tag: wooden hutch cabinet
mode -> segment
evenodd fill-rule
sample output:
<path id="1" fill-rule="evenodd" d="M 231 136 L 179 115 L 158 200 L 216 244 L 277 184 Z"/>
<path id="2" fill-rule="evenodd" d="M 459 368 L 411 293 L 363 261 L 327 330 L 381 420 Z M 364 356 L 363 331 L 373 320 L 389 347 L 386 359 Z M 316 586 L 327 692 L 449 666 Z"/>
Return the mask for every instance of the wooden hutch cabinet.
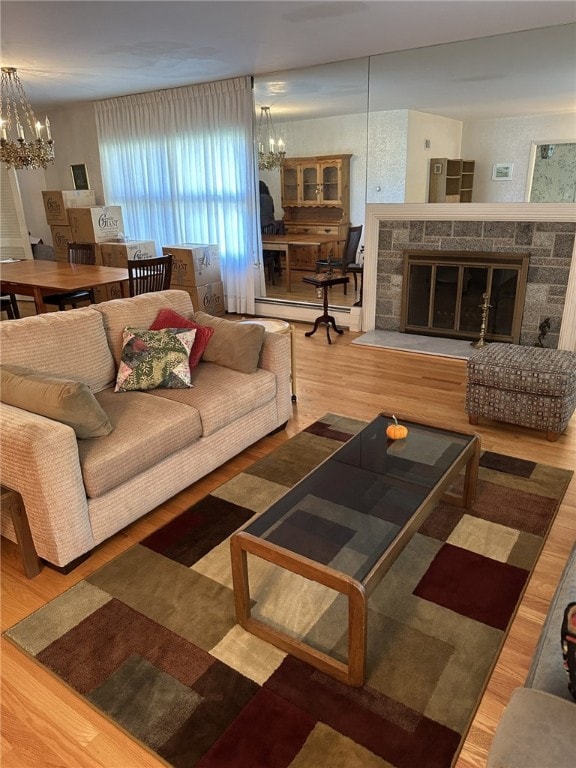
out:
<path id="1" fill-rule="evenodd" d="M 284 223 L 287 234 L 322 234 L 346 236 L 350 225 L 350 154 L 338 155 L 305 157 L 285 159 L 281 169 L 281 200 L 284 211 Z M 293 268 L 314 271 L 316 257 L 313 249 L 304 247 L 294 248 L 291 256 Z M 340 258 L 343 246 L 342 242 L 335 253 L 335 258 Z"/>

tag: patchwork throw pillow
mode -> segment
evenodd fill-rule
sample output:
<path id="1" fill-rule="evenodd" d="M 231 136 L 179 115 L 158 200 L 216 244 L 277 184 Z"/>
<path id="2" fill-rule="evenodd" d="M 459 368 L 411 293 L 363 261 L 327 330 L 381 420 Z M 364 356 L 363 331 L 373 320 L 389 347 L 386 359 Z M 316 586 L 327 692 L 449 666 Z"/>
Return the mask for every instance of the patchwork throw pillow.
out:
<path id="1" fill-rule="evenodd" d="M 74 429 L 77 438 L 84 439 L 107 436 L 113 429 L 107 415 L 86 383 L 36 372 L 19 366 L 3 365 L 0 369 L 0 400 L 5 403 L 65 424 Z"/>
<path id="2" fill-rule="evenodd" d="M 197 331 L 185 329 L 141 330 L 128 327 L 123 331 L 123 347 L 114 391 L 119 392 L 160 388 L 191 388 L 189 358 Z"/>
<path id="3" fill-rule="evenodd" d="M 150 329 L 154 331 L 168 328 L 183 329 L 196 329 L 196 335 L 189 360 L 190 370 L 192 371 L 199 363 L 208 343 L 214 332 L 214 328 L 201 325 L 187 318 L 170 308 L 165 308 L 160 310 Z"/>

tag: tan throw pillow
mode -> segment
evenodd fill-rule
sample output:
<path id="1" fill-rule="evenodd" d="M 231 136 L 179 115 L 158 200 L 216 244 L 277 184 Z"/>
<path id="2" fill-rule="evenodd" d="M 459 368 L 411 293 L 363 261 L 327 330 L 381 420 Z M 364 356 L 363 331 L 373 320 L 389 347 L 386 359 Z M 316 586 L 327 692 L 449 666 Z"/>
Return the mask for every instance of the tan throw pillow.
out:
<path id="1" fill-rule="evenodd" d="M 196 312 L 193 317 L 194 322 L 214 328 L 214 332 L 202 356 L 203 361 L 212 362 L 236 370 L 247 373 L 254 373 L 257 369 L 261 350 L 264 339 L 265 330 L 263 326 L 254 324 L 244 324 L 216 317 L 203 312 Z"/>
<path id="2" fill-rule="evenodd" d="M 0 369 L 0 400 L 5 403 L 60 422 L 73 428 L 78 438 L 85 439 L 108 435 L 113 429 L 107 415 L 88 386 L 83 382 L 60 378 L 35 372 L 19 366 L 3 365 Z"/>

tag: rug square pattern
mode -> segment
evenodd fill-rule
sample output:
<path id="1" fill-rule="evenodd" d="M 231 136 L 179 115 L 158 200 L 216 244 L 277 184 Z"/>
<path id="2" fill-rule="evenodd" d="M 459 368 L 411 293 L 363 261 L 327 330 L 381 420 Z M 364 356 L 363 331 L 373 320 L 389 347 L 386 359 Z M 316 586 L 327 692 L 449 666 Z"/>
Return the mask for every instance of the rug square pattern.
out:
<path id="1" fill-rule="evenodd" d="M 324 765 L 334 768 L 394 768 L 390 763 L 377 756 L 349 738 L 318 721 L 299 753 L 287 768 L 307 768 Z"/>
<path id="2" fill-rule="evenodd" d="M 518 603 L 528 577 L 527 571 L 445 543 L 413 593 L 418 596 L 480 622 L 505 631 L 514 607 Z"/>
<path id="3" fill-rule="evenodd" d="M 116 720 L 125 728 L 153 749 L 157 750 L 165 743 L 174 731 L 186 722 L 202 699 L 195 691 L 138 656 L 132 655 L 102 683 L 88 694 L 87 698 Z"/>
<path id="4" fill-rule="evenodd" d="M 238 625 L 231 629 L 225 637 L 210 650 L 210 654 L 248 678 L 262 686 L 284 660 L 286 653 L 246 631 Z"/>
<path id="5" fill-rule="evenodd" d="M 520 532 L 505 526 L 464 514 L 454 530 L 447 539 L 447 543 L 505 563 L 508 559 L 518 540 Z"/>
<path id="6" fill-rule="evenodd" d="M 230 566 L 229 536 L 363 428 L 365 423 L 330 413 L 233 478 L 184 513 L 4 634 L 174 768 L 438 768 L 453 765 L 527 580 L 533 568 L 572 473 L 487 452 L 481 458 L 478 500 L 471 511 L 440 503 L 393 564 L 369 598 L 367 683 L 359 689 L 347 686 L 240 629 L 235 619 Z M 249 572 L 254 615 L 291 631 L 297 637 L 345 661 L 347 653 L 348 600 L 341 594 L 249 555 Z M 373 484 L 361 504 L 369 504 L 374 527 L 365 539 L 347 533 L 356 529 L 354 516 L 367 514 L 337 496 L 330 504 L 308 496 L 299 507 L 322 532 L 331 520 L 342 535 L 329 565 L 357 574 L 375 550 L 372 538 L 390 535 L 401 500 L 388 497 L 384 506 Z M 397 471 L 410 471 L 410 461 L 398 451 Z"/>

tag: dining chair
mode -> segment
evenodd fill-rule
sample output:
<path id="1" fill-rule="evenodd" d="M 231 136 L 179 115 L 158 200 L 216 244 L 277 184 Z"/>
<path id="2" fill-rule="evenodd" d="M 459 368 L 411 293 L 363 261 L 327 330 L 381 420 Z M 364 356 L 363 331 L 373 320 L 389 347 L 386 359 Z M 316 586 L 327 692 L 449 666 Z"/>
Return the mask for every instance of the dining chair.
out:
<path id="1" fill-rule="evenodd" d="M 281 251 L 263 250 L 263 264 L 268 273 L 268 278 L 271 284 L 275 285 L 274 275 L 282 273 L 281 260 Z M 263 235 L 270 234 L 274 235 L 285 234 L 284 222 L 281 220 L 275 220 L 275 221 L 261 227 L 261 232 Z"/>
<path id="2" fill-rule="evenodd" d="M 20 313 L 15 294 L 0 294 L 0 312 L 7 312 L 8 319 L 20 319 Z"/>
<path id="3" fill-rule="evenodd" d="M 166 290 L 170 288 L 172 270 L 173 254 L 166 254 L 155 258 L 136 260 L 128 260 L 127 263 L 129 278 L 129 292 L 131 297 L 145 293 Z"/>
<path id="4" fill-rule="evenodd" d="M 86 288 L 72 291 L 48 295 L 43 298 L 46 305 L 58 305 L 59 311 L 65 311 L 67 304 L 76 309 L 77 304 L 83 302 L 88 301 L 93 304 L 95 300 L 93 288 Z M 96 265 L 96 247 L 94 243 L 68 243 L 68 260 L 70 264 Z"/>
<path id="5" fill-rule="evenodd" d="M 344 277 L 349 270 L 353 275 L 355 292 L 357 292 L 357 274 L 361 271 L 356 268 L 350 269 L 350 265 L 355 264 L 363 228 L 362 224 L 349 228 L 341 259 L 335 259 L 329 258 L 316 261 L 316 273 L 338 269 Z M 346 295 L 347 289 L 347 283 L 344 283 L 344 292 Z"/>

